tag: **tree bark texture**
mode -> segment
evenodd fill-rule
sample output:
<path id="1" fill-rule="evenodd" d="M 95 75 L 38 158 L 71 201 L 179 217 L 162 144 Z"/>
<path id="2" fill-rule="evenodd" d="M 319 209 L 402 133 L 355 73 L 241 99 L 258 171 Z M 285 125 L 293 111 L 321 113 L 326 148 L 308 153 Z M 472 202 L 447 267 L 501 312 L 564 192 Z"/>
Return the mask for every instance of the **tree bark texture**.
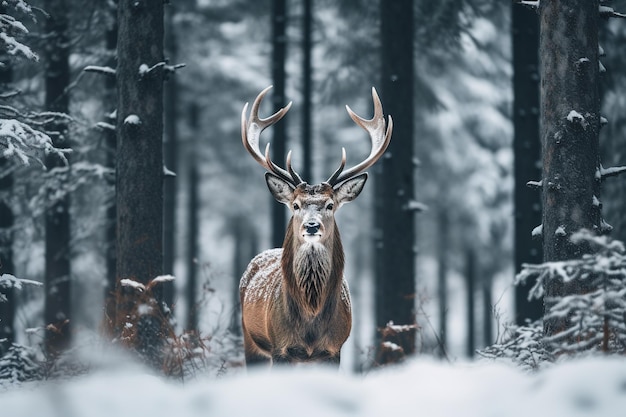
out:
<path id="1" fill-rule="evenodd" d="M 177 121 L 179 116 L 176 110 L 178 102 L 178 86 L 176 74 L 170 74 L 164 87 L 164 110 L 165 114 L 164 125 L 165 130 L 164 141 L 164 163 L 169 170 L 177 174 L 178 168 L 178 136 Z M 178 176 L 167 176 L 164 181 L 164 217 L 163 226 L 164 230 L 163 245 L 164 258 L 163 273 L 174 275 L 174 264 L 176 252 L 176 197 Z M 170 5 L 165 16 L 166 31 L 165 36 L 165 46 L 170 64 L 176 64 L 178 48 L 174 22 L 174 15 L 176 11 L 174 5 Z M 165 304 L 171 307 L 174 300 L 174 282 L 168 282 L 163 285 Z"/>
<path id="2" fill-rule="evenodd" d="M 15 274 L 13 259 L 13 240 L 14 214 L 10 202 L 9 196 L 13 188 L 13 177 L 11 172 L 4 176 L 0 176 L 0 275 L 5 274 Z M 5 287 L 0 284 L 0 293 L 7 297 L 5 302 L 0 301 L 0 358 L 4 354 L 15 340 L 15 334 L 14 323 L 16 307 L 15 292 L 13 288 Z M 0 173 L 9 165 L 8 161 L 5 157 L 0 157 Z"/>
<path id="3" fill-rule="evenodd" d="M 106 228 L 105 232 L 106 246 L 106 284 L 104 293 L 105 305 L 105 324 L 107 331 L 112 332 L 116 314 L 114 295 L 116 284 L 116 225 L 117 211 L 115 197 L 106 209 Z M 110 8 L 111 18 L 114 22 L 112 26 L 106 30 L 105 45 L 108 58 L 107 65 L 112 68 L 116 67 L 117 34 L 118 30 L 117 19 L 117 0 Z M 106 165 L 115 172 L 116 166 L 116 160 L 117 136 L 115 130 L 108 129 L 104 132 L 107 154 Z M 105 82 L 104 105 L 108 115 L 112 115 L 117 103 L 116 81 L 114 77 L 107 76 Z M 115 177 L 107 178 L 109 186 L 115 187 Z M 113 124 L 117 122 L 114 117 L 108 116 L 106 122 Z"/>
<path id="4" fill-rule="evenodd" d="M 542 262 L 542 253 L 541 240 L 532 236 L 532 230 L 541 224 L 541 192 L 526 185 L 529 180 L 538 181 L 541 177 L 541 141 L 539 135 L 539 22 L 536 12 L 520 5 L 512 5 L 513 72 L 513 88 L 514 92 L 513 111 L 514 139 L 513 143 L 515 159 L 514 165 L 515 185 L 514 197 L 515 217 L 515 242 L 514 247 L 516 272 L 520 272 L 524 263 L 538 264 Z M 519 284 L 515 289 L 515 317 L 517 325 L 522 325 L 528 320 L 534 321 L 542 317 L 543 309 L 541 300 L 528 301 L 528 294 L 533 282 Z"/>
<path id="5" fill-rule="evenodd" d="M 66 194 L 48 207 L 45 214 L 45 296 L 44 319 L 46 326 L 44 347 L 48 355 L 55 356 L 68 348 L 71 340 L 71 286 L 70 263 L 70 197 Z M 45 107 L 49 112 L 68 114 L 69 98 L 67 89 L 70 83 L 70 71 L 69 62 L 70 48 L 68 12 L 69 6 L 67 0 L 59 0 L 50 3 L 47 8 L 49 15 L 46 20 L 47 43 L 45 49 L 46 60 L 45 75 Z M 56 148 L 69 148 L 67 122 L 56 117 L 55 121 L 46 126 Z M 67 168 L 64 162 L 57 155 L 48 155 L 45 160 L 48 171 Z M 69 176 L 69 170 L 55 174 Z"/>
<path id="6" fill-rule="evenodd" d="M 197 164 L 195 157 L 191 157 L 191 163 L 189 168 L 188 189 L 188 201 L 187 238 L 188 242 L 187 255 L 187 287 L 186 296 L 188 307 L 186 326 L 187 331 L 198 331 L 197 281 L 198 261 L 198 231 L 199 221 L 198 217 L 200 208 L 198 195 L 199 183 L 199 176 Z"/>
<path id="7" fill-rule="evenodd" d="M 14 213 L 10 197 L 13 192 L 14 177 L 12 172 L 4 171 L 10 169 L 10 162 L 5 156 L 0 156 L 0 274 L 15 274 L 13 258 L 13 245 Z M 16 307 L 15 292 L 13 288 L 8 288 L 0 285 L 0 293 L 6 297 L 6 302 L 0 302 L 0 358 L 5 353 L 15 340 L 15 332 L 14 323 Z M 0 76 L 0 94 L 11 90 L 9 85 L 12 81 L 13 75 L 13 68 L 8 55 L 3 53 L 1 57 Z M 7 6 L 0 5 L 0 14 L 6 14 Z"/>
<path id="8" fill-rule="evenodd" d="M 376 166 L 375 184 L 376 202 L 375 214 L 376 232 L 375 241 L 376 323 L 379 328 L 385 327 L 389 321 L 399 324 L 413 324 L 415 320 L 414 304 L 415 300 L 415 262 L 414 211 L 410 210 L 410 203 L 414 197 L 413 124 L 414 116 L 413 93 L 414 81 L 413 36 L 413 0 L 399 0 L 392 2 L 381 2 L 381 61 L 382 65 L 381 96 L 385 112 L 393 117 L 394 127 L 392 140 L 386 153 Z M 402 347 L 407 355 L 414 352 L 415 343 L 408 343 Z"/>
<path id="9" fill-rule="evenodd" d="M 599 167 L 598 145 L 599 125 L 599 92 L 598 35 L 599 5 L 597 0 L 576 0 L 566 1 L 554 0 L 540 3 L 541 133 L 543 163 L 542 186 L 543 215 L 542 224 L 544 261 L 557 261 L 579 257 L 589 249 L 584 246 L 575 244 L 570 241 L 571 234 L 583 228 L 600 233 L 600 206 L 593 203 L 599 200 L 600 181 L 596 174 Z M 585 291 L 576 284 L 565 287 L 559 281 L 546 284 L 545 298 Z M 556 323 L 546 322 L 543 329 L 548 336 L 558 331 L 560 326 Z"/>
<path id="10" fill-rule="evenodd" d="M 121 279 L 131 279 L 145 284 L 162 273 L 163 263 L 162 239 L 163 235 L 163 143 L 162 139 L 163 125 L 163 54 L 164 18 L 162 2 L 144 0 L 132 1 L 120 1 L 118 7 L 118 58 L 117 81 L 118 88 L 117 127 L 117 261 L 116 265 L 118 284 Z M 117 319 L 123 323 L 131 307 L 122 302 L 118 307 Z M 162 301 L 162 294 L 158 290 L 155 295 L 158 301 Z"/>
<path id="11" fill-rule="evenodd" d="M 302 46 L 303 58 L 303 78 L 302 129 L 303 165 L 302 175 L 305 181 L 313 182 L 312 155 L 312 104 L 313 100 L 312 85 L 312 65 L 311 61 L 312 51 L 312 27 L 313 15 L 312 6 L 313 0 L 303 0 Z"/>
<path id="12" fill-rule="evenodd" d="M 287 19 L 287 0 L 272 0 L 272 77 L 273 85 L 272 98 L 274 111 L 278 110 L 286 105 L 285 89 L 286 81 L 286 73 L 285 68 L 287 44 L 287 35 L 286 31 Z M 275 201 L 273 197 L 271 198 L 272 216 L 272 243 L 274 247 L 282 247 L 283 242 L 286 230 L 286 210 L 284 205 Z M 281 121 L 273 126 L 273 136 L 271 144 L 272 155 L 272 159 L 279 163 L 285 160 L 286 150 L 286 118 L 283 118 Z"/>

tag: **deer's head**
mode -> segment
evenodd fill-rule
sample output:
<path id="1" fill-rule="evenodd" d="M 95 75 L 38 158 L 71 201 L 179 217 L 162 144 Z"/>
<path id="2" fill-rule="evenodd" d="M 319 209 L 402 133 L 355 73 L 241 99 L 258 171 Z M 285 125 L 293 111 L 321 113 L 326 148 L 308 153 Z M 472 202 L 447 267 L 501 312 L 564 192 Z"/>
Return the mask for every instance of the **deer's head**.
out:
<path id="1" fill-rule="evenodd" d="M 391 117 L 389 116 L 387 125 L 383 116 L 382 106 L 376 91 L 373 87 L 372 92 L 374 104 L 374 117 L 369 120 L 359 117 L 346 105 L 347 111 L 353 121 L 369 133 L 371 141 L 371 150 L 369 156 L 357 165 L 345 170 L 346 153 L 343 147 L 340 167 L 324 182 L 314 185 L 307 184 L 291 166 L 291 150 L 287 156 L 285 170 L 271 161 L 268 142 L 264 154 L 260 152 L 259 143 L 260 134 L 264 129 L 280 120 L 291 107 L 291 103 L 265 119 L 258 118 L 259 105 L 272 86 L 263 90 L 257 97 L 252 106 L 249 119 L 247 117 L 248 104 L 245 105 L 242 114 L 242 140 L 245 147 L 255 160 L 268 171 L 265 176 L 269 190 L 278 201 L 288 206 L 292 213 L 291 230 L 294 239 L 300 243 L 324 243 L 335 236 L 334 214 L 344 203 L 354 200 L 361 192 L 368 176 L 364 171 L 376 162 L 385 151 L 390 141 L 393 126 Z"/>

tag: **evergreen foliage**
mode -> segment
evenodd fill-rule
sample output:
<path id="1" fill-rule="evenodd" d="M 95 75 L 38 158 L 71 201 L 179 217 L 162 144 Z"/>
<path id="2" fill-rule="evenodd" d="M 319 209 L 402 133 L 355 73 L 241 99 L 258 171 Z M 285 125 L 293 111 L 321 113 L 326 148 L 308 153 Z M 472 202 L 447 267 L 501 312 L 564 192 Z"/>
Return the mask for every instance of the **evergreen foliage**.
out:
<path id="1" fill-rule="evenodd" d="M 550 335 L 544 335 L 543 320 L 538 321 L 521 326 L 509 326 L 499 342 L 479 352 L 484 357 L 495 359 L 507 359 L 527 369 L 537 369 L 562 357 L 574 357 L 593 353 L 618 354 L 623 355 L 626 351 L 626 252 L 623 242 L 611 239 L 607 236 L 596 236 L 586 230 L 582 230 L 572 235 L 573 244 L 587 244 L 593 251 L 578 259 L 550 262 L 536 265 L 526 264 L 516 278 L 517 285 L 529 281 L 535 280 L 528 297 L 532 299 L 544 299 L 546 306 L 545 320 L 557 320 L 561 325 L 557 331 Z M 544 297 L 544 289 L 547 284 L 556 282 L 562 285 L 590 288 L 587 293 L 566 293 L 560 296 Z"/>

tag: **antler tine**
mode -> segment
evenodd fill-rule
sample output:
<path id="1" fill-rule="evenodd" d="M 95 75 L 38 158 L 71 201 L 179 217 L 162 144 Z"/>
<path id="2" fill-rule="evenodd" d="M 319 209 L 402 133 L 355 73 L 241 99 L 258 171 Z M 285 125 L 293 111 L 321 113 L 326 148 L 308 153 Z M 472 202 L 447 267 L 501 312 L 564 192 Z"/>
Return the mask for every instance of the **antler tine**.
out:
<path id="1" fill-rule="evenodd" d="M 287 169 L 291 176 L 295 181 L 295 185 L 297 185 L 304 182 L 297 172 L 293 169 L 291 163 L 291 159 L 292 151 L 290 150 L 287 155 L 286 159 L 286 163 Z"/>
<path id="2" fill-rule="evenodd" d="M 326 182 L 331 185 L 333 185 L 337 183 L 336 181 L 339 176 L 343 170 L 345 166 L 346 162 L 346 152 L 344 147 L 342 147 L 342 157 L 339 168 L 336 170 Z"/>
<path id="3" fill-rule="evenodd" d="M 265 154 L 265 159 L 268 165 L 268 171 L 270 171 L 281 178 L 295 186 L 297 186 L 303 182 L 301 178 L 295 171 L 291 166 L 291 151 L 288 152 L 287 159 L 287 165 L 288 171 L 285 170 L 276 165 L 271 159 L 269 150 L 270 148 L 270 143 L 268 143 L 266 147 Z"/>
<path id="4" fill-rule="evenodd" d="M 342 148 L 342 160 L 340 166 L 326 182 L 333 186 L 355 176 L 364 171 L 375 163 L 380 158 L 387 148 L 390 141 L 393 128 L 392 116 L 388 116 L 388 122 L 385 130 L 385 120 L 383 114 L 382 104 L 375 88 L 372 88 L 372 94 L 374 105 L 374 116 L 368 120 L 362 118 L 352 111 L 350 107 L 346 105 L 346 110 L 354 122 L 368 132 L 370 136 L 372 148 L 368 157 L 360 163 L 344 172 L 343 171 L 346 160 L 345 149 Z"/>
<path id="5" fill-rule="evenodd" d="M 250 118 L 247 119 L 248 103 L 245 104 L 241 116 L 241 131 L 243 144 L 246 149 L 261 166 L 293 184 L 297 185 L 302 181 L 298 174 L 291 168 L 289 156 L 288 161 L 288 171 L 274 164 L 269 157 L 269 142 L 264 155 L 260 150 L 260 145 L 259 141 L 261 132 L 268 127 L 274 124 L 284 117 L 291 107 L 292 101 L 272 115 L 266 118 L 260 118 L 258 112 L 262 101 L 265 96 L 272 87 L 270 86 L 260 92 L 253 103 L 250 112 Z"/>

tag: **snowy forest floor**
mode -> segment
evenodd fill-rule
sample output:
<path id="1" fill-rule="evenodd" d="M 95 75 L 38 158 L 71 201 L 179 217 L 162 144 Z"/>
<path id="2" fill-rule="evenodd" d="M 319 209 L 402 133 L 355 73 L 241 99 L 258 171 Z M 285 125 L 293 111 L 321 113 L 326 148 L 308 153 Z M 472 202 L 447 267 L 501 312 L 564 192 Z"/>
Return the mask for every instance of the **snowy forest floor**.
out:
<path id="1" fill-rule="evenodd" d="M 619 358 L 590 357 L 557 364 L 536 373 L 525 372 L 508 365 L 489 361 L 445 363 L 426 358 L 416 359 L 399 366 L 385 368 L 360 375 L 320 368 L 303 368 L 277 369 L 271 372 L 249 372 L 237 371 L 218 378 L 199 375 L 184 383 L 161 378 L 123 358 L 108 358 L 85 375 L 64 380 L 52 380 L 9 387 L 0 392 L 0 409 L 5 417 L 75 417 L 148 416 L 152 417 L 221 416 L 354 416 L 389 416 L 401 411 L 405 415 L 434 417 L 441 416 L 487 417 L 492 416 L 522 417 L 535 416 L 566 417 L 586 416 L 603 417 L 622 417 L 626 408 L 626 361 Z"/>

